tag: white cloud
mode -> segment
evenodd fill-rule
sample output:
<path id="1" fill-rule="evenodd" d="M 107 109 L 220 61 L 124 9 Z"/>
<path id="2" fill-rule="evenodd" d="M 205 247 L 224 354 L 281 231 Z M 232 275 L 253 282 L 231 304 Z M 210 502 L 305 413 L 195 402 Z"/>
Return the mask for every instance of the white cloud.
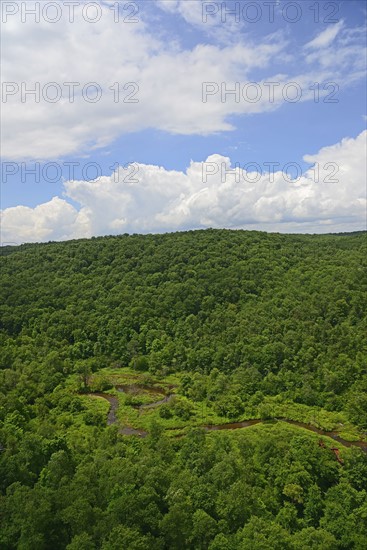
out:
<path id="1" fill-rule="evenodd" d="M 306 44 L 304 48 L 315 49 L 324 48 L 329 46 L 334 40 L 337 36 L 344 25 L 344 21 L 340 20 L 339 22 L 333 25 L 329 26 L 323 31 L 318 34 L 314 39 Z"/>
<path id="2" fill-rule="evenodd" d="M 46 83 L 54 82 L 61 86 L 64 97 L 61 102 L 51 103 L 42 98 L 37 104 L 31 95 L 22 103 L 20 93 L 8 97 L 3 107 L 2 121 L 3 125 L 2 155 L 11 160 L 30 158 L 53 159 L 72 154 L 80 154 L 94 147 L 104 146 L 120 135 L 149 128 L 184 134 L 202 134 L 231 129 L 225 117 L 233 110 L 219 101 L 202 106 L 202 81 L 220 82 L 245 79 L 250 70 L 267 65 L 273 56 L 281 51 L 285 44 L 273 42 L 255 45 L 238 44 L 231 47 L 220 47 L 200 44 L 190 50 L 179 50 L 176 44 L 167 44 L 155 37 L 149 27 L 143 20 L 135 24 L 114 24 L 112 11 L 102 6 L 103 16 L 95 26 L 83 20 L 80 7 L 75 9 L 75 22 L 69 24 L 65 18 L 51 27 L 42 20 L 38 24 L 9 19 L 10 23 L 3 26 L 3 39 L 6 46 L 6 57 L 3 64 L 3 82 L 26 83 L 27 89 L 32 89 L 38 81 L 42 93 L 47 93 Z M 121 87 L 128 82 L 136 82 L 140 89 L 134 97 L 139 103 L 128 103 L 123 101 L 132 88 L 121 92 L 119 103 L 114 103 L 114 92 L 108 88 L 118 82 Z M 80 89 L 89 82 L 97 82 L 103 90 L 102 99 L 95 104 L 84 100 Z M 74 103 L 69 103 L 66 82 L 79 82 Z M 55 89 L 49 89 L 50 98 Z"/>
<path id="3" fill-rule="evenodd" d="M 55 240 L 61 240 L 68 239 L 73 233 L 77 236 L 83 236 L 78 234 L 74 225 L 78 216 L 78 214 L 74 207 L 66 201 L 55 196 L 51 201 L 44 203 L 33 208 L 23 206 L 19 206 L 7 209 L 2 212 L 1 221 L 2 243 L 8 243 L 12 242 L 16 243 Z"/>
<path id="4" fill-rule="evenodd" d="M 211 133 L 231 130 L 234 126 L 233 116 L 264 112 L 276 108 L 285 103 L 279 87 L 274 103 L 270 103 L 265 93 L 259 102 L 252 103 L 242 98 L 238 103 L 230 99 L 223 102 L 219 93 L 206 103 L 202 103 L 202 83 L 207 82 L 226 83 L 229 89 L 237 82 L 244 84 L 252 79 L 253 71 L 263 74 L 262 81 L 275 81 L 272 65 L 281 56 L 286 63 L 286 43 L 281 35 L 274 35 L 253 43 L 239 34 L 239 41 L 224 45 L 199 44 L 194 47 L 185 49 L 160 37 L 159 28 L 144 19 L 144 9 L 139 13 L 140 23 L 114 23 L 114 14 L 110 7 L 101 3 L 102 17 L 98 23 L 92 24 L 82 20 L 82 5 L 75 8 L 74 23 L 68 23 L 67 11 L 63 10 L 63 17 L 58 23 L 52 24 L 42 21 L 36 24 L 30 16 L 24 24 L 18 16 L 10 16 L 8 22 L 3 25 L 3 58 L 2 74 L 4 82 L 25 83 L 29 90 L 39 81 L 42 92 L 47 83 L 55 82 L 61 86 L 64 96 L 63 102 L 51 103 L 42 98 L 38 104 L 29 96 L 25 103 L 20 102 L 20 93 L 10 97 L 2 106 L 2 155 L 5 160 L 54 159 L 72 155 L 85 155 L 97 147 L 105 147 L 121 135 L 152 128 L 172 133 L 206 135 Z M 306 61 L 317 64 L 303 72 L 281 75 L 281 84 L 296 80 L 306 91 L 315 82 L 344 80 L 348 84 L 363 75 L 364 51 L 358 46 L 361 36 L 331 52 L 326 48 L 322 56 L 305 49 Z M 134 81 L 139 85 L 138 103 L 126 103 L 122 101 L 129 90 L 122 92 L 119 103 L 114 102 L 113 92 L 108 88 L 117 81 L 120 85 Z M 103 89 L 102 99 L 96 103 L 87 103 L 80 93 L 82 85 L 96 81 Z M 167 9 L 178 9 L 188 17 L 197 20 L 200 2 L 180 2 L 164 3 Z M 79 82 L 78 93 L 73 104 L 68 102 L 66 82 Z M 304 93 L 303 100 L 312 100 L 312 93 Z M 26 7 L 32 8 L 31 0 Z"/>
<path id="5" fill-rule="evenodd" d="M 217 41 L 226 44 L 231 43 L 235 41 L 235 37 L 245 26 L 241 14 L 239 2 L 233 12 L 231 8 L 226 6 L 225 2 L 208 2 L 204 0 L 157 0 L 157 5 L 165 12 L 179 16 L 187 23 L 205 33 L 211 37 L 215 37 Z"/>
<path id="6" fill-rule="evenodd" d="M 336 144 L 322 149 L 316 154 L 304 156 L 304 160 L 310 164 L 310 169 L 297 181 L 288 181 L 282 171 L 277 171 L 272 179 L 268 174 L 263 174 L 255 184 L 251 182 L 255 175 L 236 168 L 236 173 L 228 173 L 222 178 L 221 166 L 233 171 L 229 158 L 218 155 L 209 156 L 204 165 L 209 173 L 219 168 L 214 175 L 203 178 L 203 162 L 192 162 L 186 172 L 172 171 L 153 165 L 138 165 L 139 170 L 135 177 L 138 181 L 134 183 L 129 177 L 131 169 L 121 169 L 118 173 L 102 177 L 95 182 L 71 181 L 65 183 L 65 200 L 55 197 L 50 201 L 33 208 L 21 206 L 5 209 L 2 214 L 2 242 L 19 242 L 58 240 L 128 232 L 156 232 L 208 227 L 249 228 L 277 231 L 316 232 L 342 231 L 365 228 L 366 223 L 366 146 L 367 130 L 355 138 L 347 138 Z M 80 205 L 80 210 L 76 209 L 68 200 L 72 200 Z M 318 181 L 315 175 L 316 166 L 320 167 Z M 338 172 L 331 176 L 337 166 Z"/>
<path id="7" fill-rule="evenodd" d="M 324 72 L 336 68 L 335 76 L 329 80 L 343 82 L 343 86 L 350 84 L 357 79 L 364 77 L 366 70 L 366 54 L 365 27 L 346 28 L 342 19 L 340 22 L 328 28 L 317 36 L 316 38 L 304 46 L 305 60 L 308 65 L 319 66 Z"/>
<path id="8" fill-rule="evenodd" d="M 164 11 L 171 13 L 178 14 L 188 23 L 194 25 L 202 26 L 206 28 L 209 26 L 217 26 L 220 22 L 220 18 L 210 17 L 209 13 L 219 11 L 219 5 L 216 3 L 212 3 L 212 7 L 206 9 L 205 5 L 209 5 L 209 3 L 202 0 L 190 0 L 189 2 L 186 0 L 158 0 L 157 5 Z"/>

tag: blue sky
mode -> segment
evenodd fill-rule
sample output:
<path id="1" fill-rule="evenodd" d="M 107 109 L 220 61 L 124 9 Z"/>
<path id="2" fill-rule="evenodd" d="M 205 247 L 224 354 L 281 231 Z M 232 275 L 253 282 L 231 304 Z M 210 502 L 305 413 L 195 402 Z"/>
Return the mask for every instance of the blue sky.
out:
<path id="1" fill-rule="evenodd" d="M 41 14 L 39 23 L 23 12 L 20 1 L 18 14 L 3 14 L 3 81 L 11 86 L 32 88 L 39 81 L 41 93 L 38 103 L 29 94 L 22 103 L 20 91 L 3 97 L 2 176 L 3 242 L 54 240 L 123 232 L 167 231 L 210 226 L 255 228 L 274 231 L 319 232 L 365 228 L 365 126 L 366 122 L 365 43 L 366 4 L 360 1 L 320 2 L 273 0 L 274 9 L 263 2 L 224 2 L 227 11 L 238 9 L 238 21 L 228 12 L 225 21 L 221 3 L 196 0 L 159 0 L 151 1 L 121 2 L 118 16 L 110 9 L 115 2 L 100 2 L 100 22 L 90 23 L 95 12 L 76 9 L 73 23 L 63 3 L 59 1 L 61 20 L 50 24 L 53 13 Z M 110 87 L 115 83 L 135 82 L 139 86 L 136 103 L 113 103 Z M 261 89 L 261 100 L 253 103 L 241 95 L 237 104 L 232 96 L 221 97 L 220 86 L 243 89 L 252 81 Z M 322 167 L 333 162 L 338 168 L 338 183 L 328 187 L 328 169 L 321 176 L 327 184 L 311 181 L 309 171 L 315 161 Z M 136 164 L 138 182 L 124 186 L 113 177 L 113 167 Z M 87 82 L 97 82 L 104 94 L 100 102 L 90 103 L 81 96 L 80 89 Z M 303 171 L 302 183 L 285 181 L 281 171 L 287 163 L 297 163 Z M 244 166 L 256 162 L 262 172 L 255 188 L 247 185 Z M 41 94 L 50 82 L 56 83 L 64 94 L 58 102 L 45 101 Z M 293 81 L 302 93 L 301 101 L 285 101 L 282 93 Z M 46 163 L 57 163 L 60 177 L 54 182 L 41 176 Z M 217 174 L 204 183 L 200 171 L 204 162 L 221 167 Z M 80 82 L 72 104 L 66 100 L 64 82 Z M 203 82 L 215 83 L 219 91 L 202 102 Z M 88 163 L 97 163 L 102 177 L 96 182 L 86 181 L 97 172 L 84 170 Z M 239 164 L 241 186 L 233 175 L 222 176 L 224 162 L 229 170 Z M 267 162 L 278 162 L 275 186 L 267 173 Z M 264 82 L 277 82 L 274 102 L 270 102 Z M 321 92 L 317 103 L 311 86 L 317 81 Z M 68 163 L 79 163 L 70 182 Z M 37 165 L 41 172 L 39 180 L 30 172 Z M 274 10 L 274 22 L 269 19 L 270 8 Z M 50 167 L 50 179 L 55 173 Z"/>

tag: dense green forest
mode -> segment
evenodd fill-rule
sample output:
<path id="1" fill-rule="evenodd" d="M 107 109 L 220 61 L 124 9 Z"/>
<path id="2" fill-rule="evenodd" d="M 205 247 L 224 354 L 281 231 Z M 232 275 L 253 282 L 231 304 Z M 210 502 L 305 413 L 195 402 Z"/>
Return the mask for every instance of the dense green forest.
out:
<path id="1" fill-rule="evenodd" d="M 210 230 L 157 235 L 129 235 L 1 248 L 0 383 L 0 548 L 28 550 L 153 550 L 188 549 L 230 550 L 365 549 L 367 528 L 367 326 L 367 249 L 366 232 L 335 235 L 286 235 L 244 231 Z M 247 428 L 208 431 L 210 426 L 252 420 L 263 421 Z M 326 436 L 331 429 L 345 444 Z M 287 424 L 279 419 L 302 422 L 305 426 Z"/>

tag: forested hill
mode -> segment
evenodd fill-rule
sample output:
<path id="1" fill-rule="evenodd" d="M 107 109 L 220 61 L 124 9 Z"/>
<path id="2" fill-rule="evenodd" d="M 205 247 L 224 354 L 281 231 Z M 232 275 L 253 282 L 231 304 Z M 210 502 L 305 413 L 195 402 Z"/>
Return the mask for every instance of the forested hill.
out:
<path id="1" fill-rule="evenodd" d="M 105 237 L 59 243 L 38 244 L 4 249 L 6 253 L 1 259 L 1 332 L 5 350 L 1 357 L 1 367 L 6 368 L 19 361 L 18 353 L 25 354 L 28 360 L 41 360 L 51 351 L 57 351 L 62 359 L 72 363 L 92 359 L 105 366 L 113 360 L 125 365 L 133 363 L 154 373 L 162 369 L 198 372 L 208 374 L 215 368 L 227 375 L 241 368 L 248 383 L 248 393 L 283 394 L 297 402 L 325 407 L 331 410 L 348 409 L 351 421 L 367 429 L 366 372 L 367 250 L 365 233 L 345 235 L 287 235 L 225 230 L 208 230 L 159 235 Z M 60 383 L 60 372 L 46 372 L 48 391 Z"/>
<path id="2" fill-rule="evenodd" d="M 65 242 L 6 247 L 1 250 L 0 373 L 0 548 L 6 550 L 347 550 L 366 550 L 367 460 L 366 448 L 367 406 L 366 314 L 367 308 L 366 233 L 343 235 L 285 235 L 243 231 L 207 230 L 161 235 L 126 235 Z"/>

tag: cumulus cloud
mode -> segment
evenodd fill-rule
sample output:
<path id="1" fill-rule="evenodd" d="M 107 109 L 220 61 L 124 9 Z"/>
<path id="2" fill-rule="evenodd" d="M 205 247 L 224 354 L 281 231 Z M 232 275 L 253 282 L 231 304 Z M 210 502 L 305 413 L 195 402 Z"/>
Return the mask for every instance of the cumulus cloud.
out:
<path id="1" fill-rule="evenodd" d="M 319 152 L 303 157 L 311 166 L 301 177 L 292 180 L 282 169 L 260 174 L 233 166 L 229 158 L 216 154 L 209 156 L 205 162 L 191 162 L 186 172 L 172 171 L 153 165 L 137 165 L 134 171 L 129 168 L 120 168 L 113 175 L 102 177 L 95 181 L 69 181 L 65 183 L 64 199 L 57 197 L 34 208 L 19 206 L 4 210 L 2 214 L 2 242 L 22 242 L 58 240 L 128 232 L 146 233 L 212 227 L 265 229 L 270 231 L 325 232 L 366 228 L 366 147 L 367 131 L 354 138 L 347 138 L 334 145 L 322 148 Z M 75 208 L 69 201 L 80 204 L 80 209 Z"/>
<path id="2" fill-rule="evenodd" d="M 176 41 L 169 42 L 163 36 L 156 21 L 154 27 L 150 23 L 151 8 L 145 13 L 142 6 L 135 23 L 123 22 L 130 14 L 121 11 L 119 23 L 115 23 L 113 5 L 100 2 L 101 17 L 97 23 L 91 23 L 83 17 L 83 2 L 74 8 L 74 20 L 71 24 L 64 4 L 60 21 L 51 24 L 43 18 L 37 24 L 30 15 L 23 24 L 20 13 L 10 16 L 1 29 L 5 55 L 2 63 L 3 83 L 14 83 L 20 90 L 2 89 L 9 92 L 2 106 L 2 156 L 8 160 L 53 159 L 72 155 L 89 154 L 95 148 L 104 147 L 123 134 L 154 128 L 169 133 L 202 135 L 234 129 L 233 115 L 245 115 L 272 110 L 284 104 L 283 87 L 287 82 L 296 81 L 303 88 L 303 100 L 312 100 L 313 96 L 309 89 L 314 82 L 335 81 L 341 77 L 346 84 L 363 76 L 364 53 L 360 46 L 363 36 L 349 36 L 343 28 L 335 39 L 338 45 L 332 53 L 325 46 L 322 55 L 307 47 L 303 52 L 305 71 L 297 74 L 273 75 L 272 65 L 281 55 L 286 65 L 286 41 L 279 33 L 254 42 L 240 34 L 233 33 L 234 40 L 226 45 L 221 43 L 199 44 L 185 48 Z M 202 82 L 226 83 L 228 90 L 238 83 L 244 84 L 252 80 L 254 72 L 261 75 L 261 82 L 280 82 L 274 101 L 270 102 L 266 92 L 255 102 L 242 97 L 237 102 L 218 93 L 202 103 Z M 199 21 L 200 2 L 175 1 L 164 4 L 167 9 L 191 21 Z M 101 100 L 93 103 L 93 87 L 82 93 L 83 86 L 95 82 L 102 88 Z M 40 87 L 40 100 L 36 103 L 34 96 L 21 94 L 22 85 L 24 92 Z M 69 101 L 69 86 L 64 83 L 79 83 L 70 94 L 74 102 Z M 61 88 L 62 98 L 56 102 L 51 102 Z M 117 99 L 115 82 L 119 84 L 120 91 Z M 34 2 L 21 2 L 31 9 Z M 46 86 L 50 83 L 56 83 L 59 89 Z M 325 45 L 330 43 L 330 37 L 322 40 Z M 89 18 L 93 18 L 93 11 L 88 11 Z M 136 83 L 123 90 L 127 83 Z"/>

